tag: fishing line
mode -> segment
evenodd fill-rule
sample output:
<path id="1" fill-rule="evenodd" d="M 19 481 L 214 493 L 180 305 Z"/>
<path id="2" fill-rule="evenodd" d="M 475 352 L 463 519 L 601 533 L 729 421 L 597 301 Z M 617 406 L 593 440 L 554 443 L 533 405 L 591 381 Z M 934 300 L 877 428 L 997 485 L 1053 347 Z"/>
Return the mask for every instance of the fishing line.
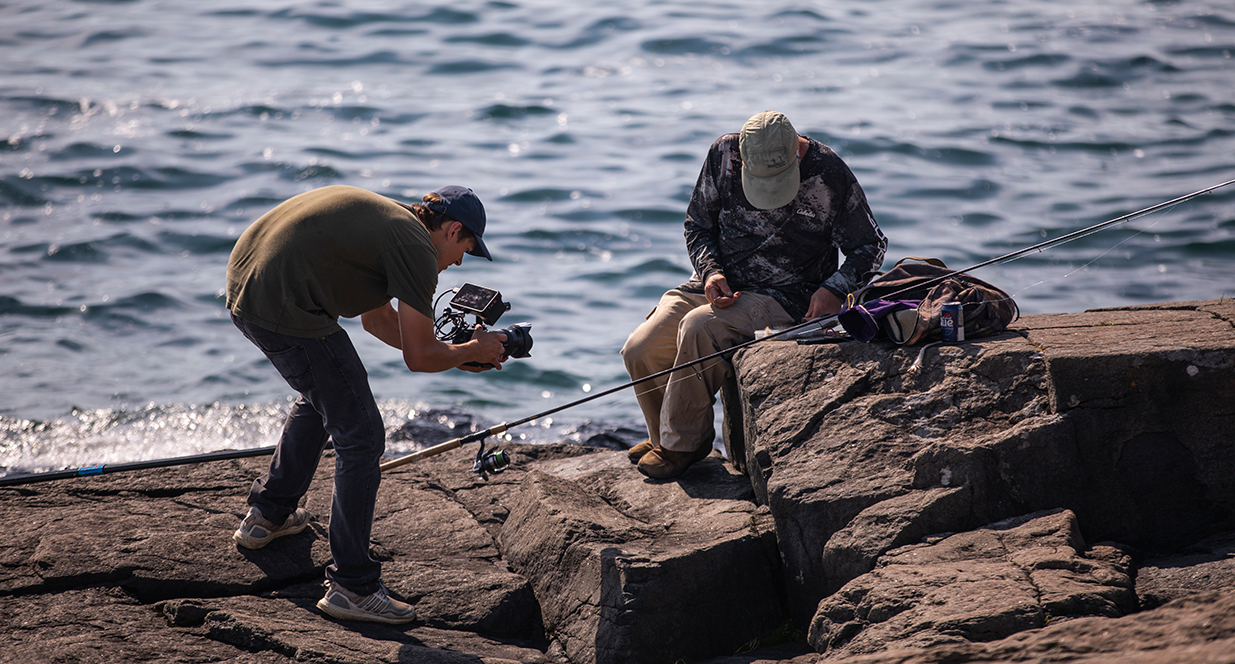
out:
<path id="1" fill-rule="evenodd" d="M 802 330 L 816 325 L 829 326 L 837 320 L 836 314 L 831 316 L 811 320 L 772 333 L 767 336 L 750 340 L 700 358 L 695 359 L 608 389 L 509 423 L 504 422 L 484 430 L 478 431 L 381 464 L 380 468 L 385 471 L 457 448 L 469 442 L 480 442 L 481 446 L 477 453 L 474 469 L 483 474 L 486 460 L 495 456 L 501 452 L 486 453 L 485 439 L 505 432 L 509 429 L 609 395 L 624 389 L 670 375 L 674 372 L 734 353 L 756 343 Z M 488 472 L 498 472 L 502 468 L 493 468 Z"/>
<path id="2" fill-rule="evenodd" d="M 1040 247 L 1043 249 L 1064 244 L 1093 235 L 1110 226 L 1129 221 L 1154 212 L 1172 208 L 1191 199 L 1235 183 L 1233 179 L 1114 219 L 1079 230 L 1075 232 L 1035 246 L 1029 249 Z M 1090 266 L 1125 243 L 1147 232 L 1147 230 L 1138 230 L 1132 235 L 1118 242 L 1106 251 L 1078 268 L 1059 278 L 1064 279 Z M 1019 295 L 1029 289 L 1056 280 L 1043 280 L 1017 291 L 1015 295 Z M 1009 263 L 1022 257 L 1027 251 L 1017 252 L 1002 263 Z M 1160 223 L 1160 218 L 1149 225 L 1151 229 Z"/>
<path id="3" fill-rule="evenodd" d="M 1089 267 L 1124 244 L 1146 233 L 1163 220 L 1159 219 L 1149 225 L 1149 229 L 1136 230 L 1132 235 L 1119 241 L 1100 254 L 1084 264 L 1059 277 L 1048 279 L 1044 279 L 1024 287 L 1012 294 L 1008 299 L 1013 299 L 1025 292 L 1041 285 L 1063 280 Z M 1005 262 L 1004 264 L 1011 263 L 1024 257 L 1018 256 Z M 1097 231 L 1080 236 L 1074 239 L 1081 239 L 1098 232 Z"/>
<path id="4" fill-rule="evenodd" d="M 420 459 L 454 449 L 468 442 L 481 442 L 474 469 L 481 468 L 485 450 L 484 441 L 487 437 L 503 433 L 509 428 L 562 411 L 622 390 L 716 358 L 722 358 L 754 344 L 791 334 L 816 325 L 820 329 L 833 326 L 837 320 L 836 314 L 814 319 L 741 343 L 729 348 L 667 369 L 650 375 L 511 423 L 505 423 L 381 464 L 381 470 L 389 470 Z M 1235 183 L 1233 179 L 1188 194 L 1021 249 L 976 264 L 967 268 L 951 271 L 926 281 L 883 296 L 884 299 L 893 299 L 910 291 L 939 283 L 956 275 L 964 274 L 994 264 L 1007 262 L 1023 255 L 1073 241 L 1104 229 L 1180 203 Z"/>
<path id="5" fill-rule="evenodd" d="M 610 405 L 638 402 L 638 397 L 653 391 L 666 389 L 669 385 L 678 383 L 687 380 L 700 380 L 702 376 L 692 373 L 669 377 L 663 386 L 653 386 L 642 389 L 637 385 L 629 395 L 622 395 L 606 403 Z M 701 364 L 696 368 L 701 371 L 705 371 L 724 361 L 723 359 L 717 359 L 710 363 Z M 513 441 L 513 437 L 507 432 L 504 440 Z M 535 421 L 529 423 L 535 425 Z"/>
<path id="6" fill-rule="evenodd" d="M 733 346 L 717 352 L 614 387 L 510 423 L 503 423 L 382 464 L 380 469 L 387 470 L 453 449 L 470 442 L 481 442 L 474 469 L 483 474 L 488 466 L 481 463 L 503 454 L 500 450 L 485 456 L 485 439 L 505 432 L 510 428 L 604 397 L 629 387 L 670 375 L 677 371 L 713 360 L 720 361 L 742 349 L 768 340 L 814 329 L 825 329 L 837 323 L 837 315 L 832 314 L 803 322 Z M 1027 254 L 1070 242 L 1107 228 L 1186 201 L 1235 183 L 1232 179 L 1159 204 L 1084 228 L 974 265 L 964 269 L 951 271 L 927 281 L 884 296 L 889 299 L 916 289 L 935 284 L 956 275 L 963 274 L 994 264 L 1009 262 Z M 93 466 L 75 470 L 0 478 L 0 486 L 137 469 L 142 467 L 167 466 L 272 453 L 274 448 L 263 448 L 254 450 L 233 451 L 107 467 Z M 693 374 L 676 380 L 694 379 Z M 501 467 L 490 470 L 496 473 Z"/>
<path id="7" fill-rule="evenodd" d="M 961 274 L 994 264 L 1009 262 L 1026 254 L 1063 244 L 1082 238 L 1114 225 L 1126 222 L 1153 212 L 1176 205 L 1235 183 L 1233 179 L 1170 200 L 1060 236 L 977 264 L 965 269 L 956 271 L 951 274 Z"/>

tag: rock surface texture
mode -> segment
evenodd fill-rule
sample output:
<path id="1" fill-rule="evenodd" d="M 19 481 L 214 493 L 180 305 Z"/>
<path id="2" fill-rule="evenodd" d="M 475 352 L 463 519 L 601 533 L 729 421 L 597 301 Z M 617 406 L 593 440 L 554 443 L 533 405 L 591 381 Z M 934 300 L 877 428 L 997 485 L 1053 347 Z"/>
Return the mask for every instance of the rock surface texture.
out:
<path id="1" fill-rule="evenodd" d="M 1064 508 L 1073 511 L 1086 542 L 1114 541 L 1146 551 L 1174 551 L 1231 527 L 1235 503 L 1235 301 L 1172 304 L 1061 315 L 1025 316 L 1002 335 L 955 345 L 899 347 L 884 343 L 801 346 L 786 342 L 760 344 L 741 351 L 735 359 L 746 445 L 741 451 L 760 502 L 770 506 L 784 562 L 792 616 L 808 621 L 822 599 L 873 568 L 881 555 L 932 534 L 973 530 L 986 524 L 1042 510 Z"/>
<path id="2" fill-rule="evenodd" d="M 636 472 L 621 452 L 573 445 L 510 445 L 512 469 L 484 480 L 471 472 L 471 450 L 457 450 L 388 472 L 381 488 L 372 546 L 390 590 L 415 604 L 420 618 L 403 627 L 333 621 L 315 608 L 323 590 L 332 464 L 328 455 L 304 504 L 316 516 L 309 529 L 254 552 L 236 548 L 230 537 L 245 510 L 247 487 L 268 461 L 257 458 L 0 488 L 0 662 L 513 662 L 578 664 L 706 662 L 713 664 L 848 662 L 1235 662 L 1235 303 L 1212 301 L 1024 317 L 1006 334 L 955 345 L 903 348 L 881 343 L 801 346 L 776 340 L 746 348 L 734 358 L 736 381 L 726 393 L 728 462 L 714 454 L 673 482 L 652 482 Z"/>
<path id="3" fill-rule="evenodd" d="M 1130 556 L 1114 547 L 1100 546 L 1085 550 L 1073 513 L 1062 510 L 1018 518 L 926 543 L 900 548 L 881 556 L 876 569 L 855 579 L 820 604 L 810 628 L 809 641 L 817 651 L 833 654 L 879 652 L 891 646 L 928 648 L 942 644 L 991 641 L 1047 625 L 1048 621 L 1080 616 L 1118 617 L 1136 610 L 1136 601 L 1130 571 Z"/>

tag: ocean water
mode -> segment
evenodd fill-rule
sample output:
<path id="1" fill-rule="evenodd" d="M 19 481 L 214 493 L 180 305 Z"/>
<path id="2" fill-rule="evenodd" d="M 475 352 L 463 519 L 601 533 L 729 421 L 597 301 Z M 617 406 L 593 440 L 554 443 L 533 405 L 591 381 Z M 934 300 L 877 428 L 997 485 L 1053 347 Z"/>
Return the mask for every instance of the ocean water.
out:
<path id="1" fill-rule="evenodd" d="M 392 456 L 471 428 L 535 415 L 628 381 L 617 350 L 663 291 L 689 278 L 681 219 L 709 143 L 767 107 L 785 112 L 799 131 L 833 146 L 854 169 L 890 242 L 888 257 L 934 256 L 960 268 L 1235 178 L 1235 10 L 1227 2 L 874 0 L 867 2 L 706 2 L 635 0 L 589 3 L 513 0 L 438 2 L 221 2 L 17 0 L 0 4 L 0 472 L 26 472 L 273 444 L 288 404 L 289 389 L 226 317 L 222 291 L 228 252 L 247 224 L 278 202 L 311 188 L 346 183 L 410 201 L 446 183 L 470 186 L 486 203 L 494 264 L 472 258 L 442 274 L 441 291 L 469 282 L 498 289 L 513 307 L 499 323 L 532 322 L 533 357 L 509 362 L 502 372 L 410 374 L 395 352 L 345 322 L 367 365 L 390 430 Z M 1094 235 L 977 273 L 1014 294 L 1024 313 L 1073 312 L 1096 307 L 1235 296 L 1235 185 Z M 637 435 L 642 423 L 630 389 L 512 428 L 510 436 L 537 441 Z"/>

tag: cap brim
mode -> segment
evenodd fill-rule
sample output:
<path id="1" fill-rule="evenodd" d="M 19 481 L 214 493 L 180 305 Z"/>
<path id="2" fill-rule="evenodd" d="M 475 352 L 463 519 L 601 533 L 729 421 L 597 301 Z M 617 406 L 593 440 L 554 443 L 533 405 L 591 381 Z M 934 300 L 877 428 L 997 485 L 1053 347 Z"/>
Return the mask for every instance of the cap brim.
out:
<path id="1" fill-rule="evenodd" d="M 768 177 L 756 177 L 749 174 L 745 168 L 742 172 L 742 183 L 744 192 L 748 201 L 756 208 L 766 210 L 776 209 L 790 203 L 796 198 L 800 185 L 800 164 L 795 154 L 792 164 L 782 172 L 776 175 Z"/>
<path id="2" fill-rule="evenodd" d="M 492 262 L 493 259 L 486 245 L 480 236 L 474 236 L 475 242 L 475 246 L 473 250 L 466 252 L 471 255 L 485 258 Z"/>

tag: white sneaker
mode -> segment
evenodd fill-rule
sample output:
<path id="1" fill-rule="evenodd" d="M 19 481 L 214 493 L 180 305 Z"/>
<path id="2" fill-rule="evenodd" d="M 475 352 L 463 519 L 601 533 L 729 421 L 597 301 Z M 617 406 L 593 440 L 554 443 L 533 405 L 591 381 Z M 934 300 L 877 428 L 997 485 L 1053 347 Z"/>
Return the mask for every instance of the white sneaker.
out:
<path id="1" fill-rule="evenodd" d="M 301 532 L 308 525 L 311 515 L 305 508 L 299 508 L 293 513 L 287 517 L 283 524 L 276 525 L 266 519 L 256 507 L 251 507 L 249 512 L 233 535 L 233 539 L 240 545 L 249 549 L 260 549 L 276 538 Z"/>
<path id="2" fill-rule="evenodd" d="M 317 607 L 324 612 L 338 619 L 377 622 L 392 624 L 399 624 L 413 621 L 417 615 L 414 609 L 410 604 L 389 597 L 385 587 L 380 585 L 378 591 L 372 594 L 362 596 L 352 592 L 332 582 L 327 581 L 327 591 L 324 597 L 318 601 Z"/>

